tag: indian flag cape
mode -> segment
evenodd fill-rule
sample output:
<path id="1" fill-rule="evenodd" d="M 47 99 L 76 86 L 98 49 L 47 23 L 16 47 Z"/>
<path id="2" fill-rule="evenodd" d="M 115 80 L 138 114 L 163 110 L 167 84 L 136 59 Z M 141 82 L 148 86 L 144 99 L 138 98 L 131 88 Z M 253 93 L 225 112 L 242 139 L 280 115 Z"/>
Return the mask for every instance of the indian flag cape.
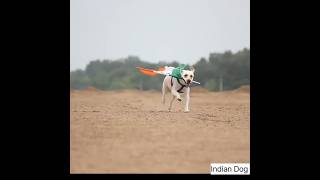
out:
<path id="1" fill-rule="evenodd" d="M 142 73 L 151 76 L 156 76 L 158 74 L 167 76 L 171 76 L 180 79 L 184 79 L 181 76 L 181 72 L 188 66 L 184 64 L 180 64 L 179 67 L 168 67 L 170 66 L 161 67 L 157 70 L 152 69 L 148 69 L 140 67 L 135 67 Z M 195 81 L 191 81 L 193 82 L 191 83 L 200 84 L 200 82 Z"/>

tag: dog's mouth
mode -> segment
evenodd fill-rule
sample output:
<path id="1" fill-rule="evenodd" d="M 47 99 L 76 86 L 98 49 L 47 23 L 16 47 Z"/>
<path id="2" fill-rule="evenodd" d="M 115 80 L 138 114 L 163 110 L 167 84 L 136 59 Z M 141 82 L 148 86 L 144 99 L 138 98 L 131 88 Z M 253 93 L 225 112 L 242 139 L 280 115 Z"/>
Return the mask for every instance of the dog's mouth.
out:
<path id="1" fill-rule="evenodd" d="M 191 82 L 191 80 L 188 80 L 185 82 L 189 85 Z"/>

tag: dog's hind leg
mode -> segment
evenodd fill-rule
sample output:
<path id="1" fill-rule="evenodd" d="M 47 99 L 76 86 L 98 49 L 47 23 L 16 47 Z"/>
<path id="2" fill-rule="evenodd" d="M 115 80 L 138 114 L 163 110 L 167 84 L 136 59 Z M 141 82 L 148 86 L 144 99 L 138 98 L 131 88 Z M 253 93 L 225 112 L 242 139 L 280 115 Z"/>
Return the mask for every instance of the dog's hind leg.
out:
<path id="1" fill-rule="evenodd" d="M 162 90 L 162 103 L 165 104 L 165 100 L 166 88 L 165 81 L 163 81 Z"/>
<path id="2" fill-rule="evenodd" d="M 169 108 L 168 110 L 171 111 L 173 101 L 177 98 L 173 95 L 172 96 L 172 97 Z"/>

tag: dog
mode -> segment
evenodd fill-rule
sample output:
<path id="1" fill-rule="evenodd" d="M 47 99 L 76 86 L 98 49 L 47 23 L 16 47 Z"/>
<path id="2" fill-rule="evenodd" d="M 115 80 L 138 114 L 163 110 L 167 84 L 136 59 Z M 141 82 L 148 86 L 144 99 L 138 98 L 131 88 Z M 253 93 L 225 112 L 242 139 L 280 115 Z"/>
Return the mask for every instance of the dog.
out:
<path id="1" fill-rule="evenodd" d="M 171 111 L 173 101 L 176 99 L 179 101 L 182 101 L 182 99 L 180 94 L 184 94 L 185 98 L 185 105 L 184 112 L 189 112 L 190 92 L 190 84 L 192 83 L 194 76 L 195 69 L 194 68 L 190 68 L 190 70 L 182 70 L 181 73 L 181 77 L 184 79 L 179 79 L 175 77 L 170 76 L 166 76 L 163 81 L 162 88 L 162 103 L 165 104 L 165 95 L 167 91 L 170 91 L 172 95 L 172 100 L 171 98 L 170 104 L 168 110 Z"/>

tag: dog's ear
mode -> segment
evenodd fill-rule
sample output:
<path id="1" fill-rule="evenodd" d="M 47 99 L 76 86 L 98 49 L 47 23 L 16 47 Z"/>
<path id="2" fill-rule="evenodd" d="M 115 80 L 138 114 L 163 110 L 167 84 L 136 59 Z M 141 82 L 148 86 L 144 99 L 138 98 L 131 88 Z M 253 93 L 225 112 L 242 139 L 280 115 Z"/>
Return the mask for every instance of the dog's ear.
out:
<path id="1" fill-rule="evenodd" d="M 195 72 L 195 70 L 193 66 L 191 66 L 190 69 L 192 72 Z"/>

